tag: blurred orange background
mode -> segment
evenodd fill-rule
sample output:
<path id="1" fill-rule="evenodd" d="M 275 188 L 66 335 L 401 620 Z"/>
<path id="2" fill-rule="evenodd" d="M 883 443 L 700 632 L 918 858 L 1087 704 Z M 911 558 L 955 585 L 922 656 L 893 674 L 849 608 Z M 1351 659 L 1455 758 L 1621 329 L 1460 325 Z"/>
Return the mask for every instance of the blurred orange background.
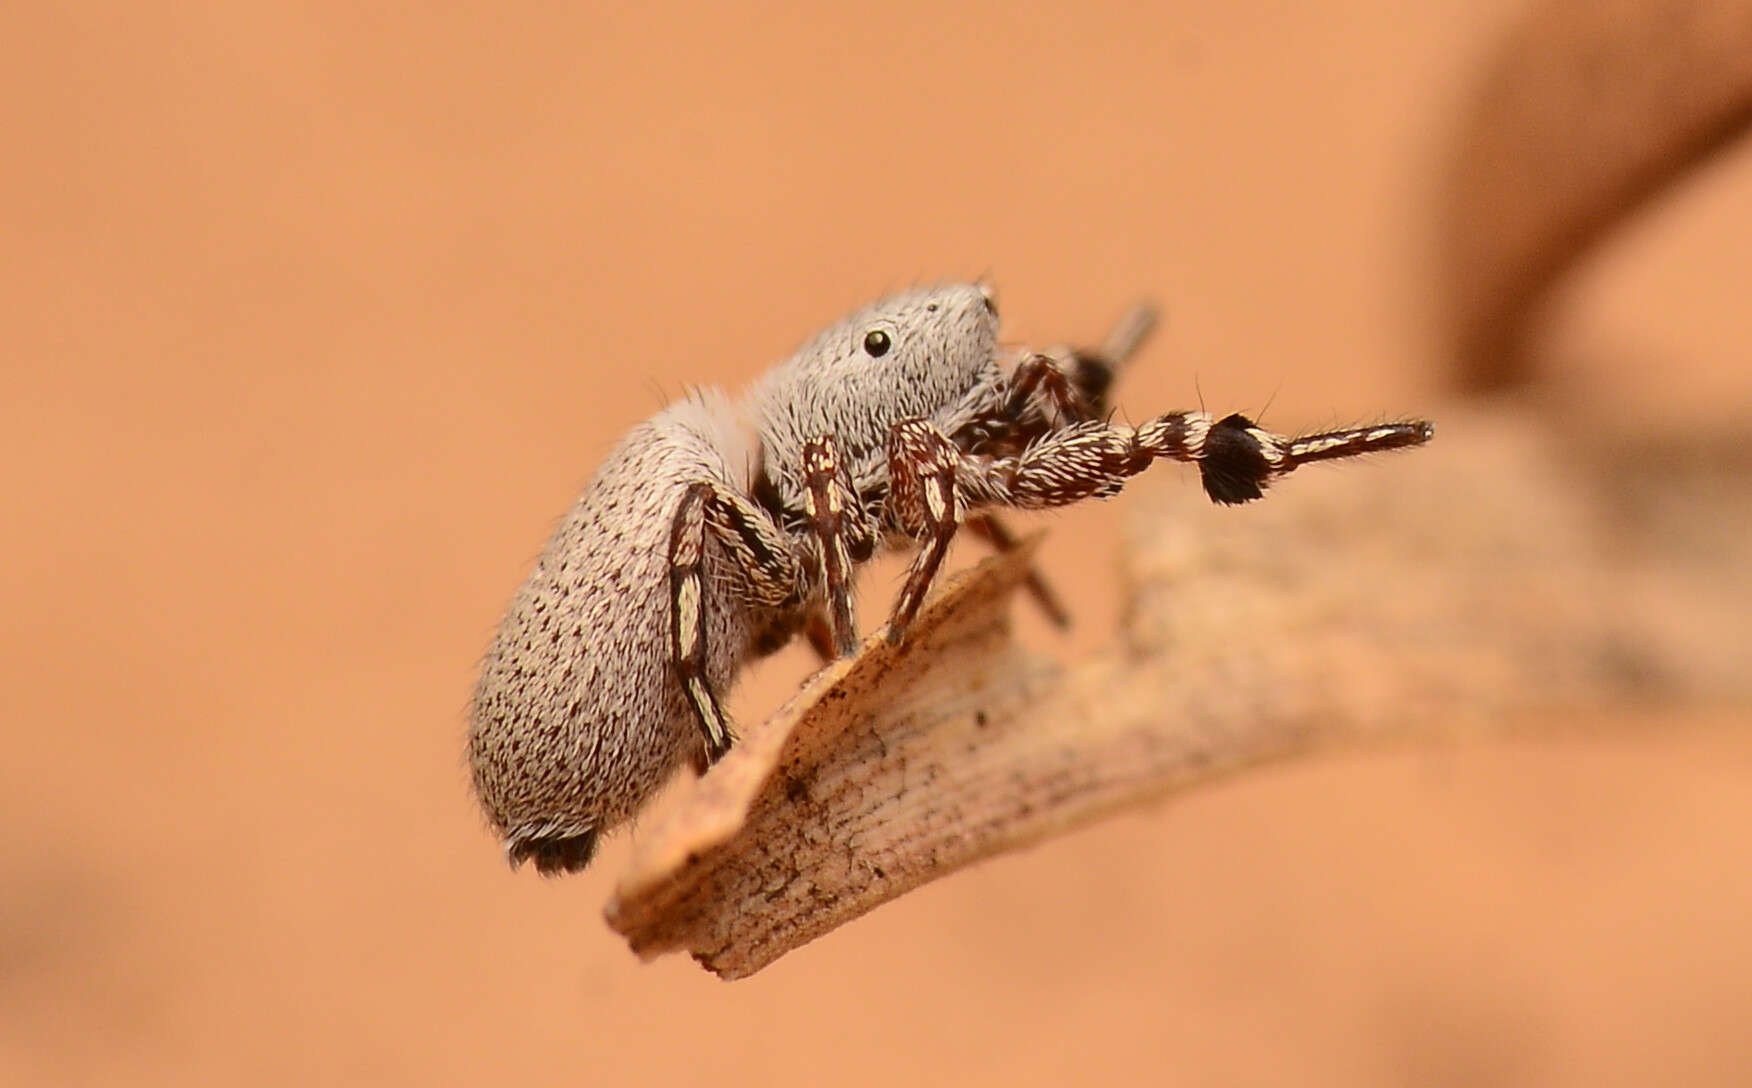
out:
<path id="1" fill-rule="evenodd" d="M 353 5 L 34 5 L 8 14 L 0 48 L 4 350 L 0 746 L 0 1081 L 9 1084 L 384 1083 L 836 1084 L 1490 1084 L 1723 1083 L 1751 1078 L 1752 740 L 1739 713 L 1632 715 L 1607 735 L 1360 757 L 1274 769 L 990 863 L 907 897 L 730 988 L 680 958 L 640 965 L 599 919 L 630 838 L 620 835 L 588 875 L 552 883 L 507 872 L 468 795 L 460 750 L 472 673 L 503 605 L 560 513 L 618 434 L 690 383 L 741 385 L 837 313 L 896 285 L 990 274 L 1016 342 L 1093 338 L 1135 296 L 1161 299 L 1169 319 L 1122 393 L 1133 410 L 1259 410 L 1281 428 L 1440 409 L 1432 265 L 1439 184 L 1459 105 L 1512 2 L 952 5 L 898 1 L 876 6 L 459 5 L 385 13 Z M 1552 347 L 1629 416 L 1705 401 L 1744 419 L 1744 299 L 1752 162 L 1735 155 L 1621 237 L 1563 304 Z M 1124 500 L 1055 517 L 1045 565 L 1079 603 L 1067 654 L 1099 643 L 1115 615 L 1112 556 Z M 775 705 L 808 664 L 789 651 L 736 692 L 743 717 Z M 1164 468 L 1135 485 L 1199 494 L 1191 474 Z M 880 571 L 866 585 L 866 624 L 894 586 Z"/>

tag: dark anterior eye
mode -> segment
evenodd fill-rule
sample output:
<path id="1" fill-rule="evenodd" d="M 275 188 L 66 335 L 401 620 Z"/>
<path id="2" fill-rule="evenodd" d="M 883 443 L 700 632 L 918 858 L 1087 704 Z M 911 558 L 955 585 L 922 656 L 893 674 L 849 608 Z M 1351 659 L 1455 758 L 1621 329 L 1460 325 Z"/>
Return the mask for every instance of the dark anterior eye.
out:
<path id="1" fill-rule="evenodd" d="M 883 331 L 878 329 L 869 331 L 865 337 L 863 345 L 866 352 L 873 357 L 879 357 L 885 355 L 891 347 L 890 337 Z"/>

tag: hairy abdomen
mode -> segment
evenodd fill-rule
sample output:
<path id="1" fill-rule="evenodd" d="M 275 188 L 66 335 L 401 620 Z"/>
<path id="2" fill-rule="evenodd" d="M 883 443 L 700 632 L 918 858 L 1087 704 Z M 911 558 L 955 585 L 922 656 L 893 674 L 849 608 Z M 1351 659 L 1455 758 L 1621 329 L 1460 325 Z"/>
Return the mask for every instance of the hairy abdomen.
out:
<path id="1" fill-rule="evenodd" d="M 513 601 L 484 661 L 470 720 L 469 755 L 476 791 L 513 864 L 532 859 L 543 872 L 576 871 L 589 861 L 598 835 L 629 817 L 703 743 L 671 664 L 668 546 L 671 519 L 688 484 L 707 478 L 738 485 L 730 470 L 745 464 L 724 399 L 710 395 L 675 404 L 626 436 L 564 518 Z M 727 689 L 749 644 L 747 622 L 728 594 L 728 577 L 707 578 L 708 678 L 720 692 Z M 721 569 L 723 558 L 708 544 L 708 560 Z"/>

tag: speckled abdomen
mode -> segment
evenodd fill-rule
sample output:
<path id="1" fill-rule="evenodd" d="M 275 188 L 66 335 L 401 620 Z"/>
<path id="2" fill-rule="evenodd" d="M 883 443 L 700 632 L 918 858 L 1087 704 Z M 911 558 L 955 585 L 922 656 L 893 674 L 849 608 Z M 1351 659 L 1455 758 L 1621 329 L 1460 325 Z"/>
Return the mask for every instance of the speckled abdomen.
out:
<path id="1" fill-rule="evenodd" d="M 721 394 L 706 392 L 673 405 L 633 430 L 613 451 L 566 515 L 513 600 L 488 653 L 473 701 L 468 749 L 475 788 L 513 863 L 530 858 L 544 871 L 576 869 L 587 862 L 599 834 L 627 818 L 702 746 L 700 735 L 676 676 L 670 650 L 669 535 L 674 514 L 688 485 L 706 479 L 745 489 L 749 459 L 729 404 Z M 730 577 L 716 576 L 706 581 L 707 677 L 718 691 L 727 691 L 749 646 L 748 609 L 733 602 Z M 724 559 L 708 541 L 708 573 L 722 570 Z"/>

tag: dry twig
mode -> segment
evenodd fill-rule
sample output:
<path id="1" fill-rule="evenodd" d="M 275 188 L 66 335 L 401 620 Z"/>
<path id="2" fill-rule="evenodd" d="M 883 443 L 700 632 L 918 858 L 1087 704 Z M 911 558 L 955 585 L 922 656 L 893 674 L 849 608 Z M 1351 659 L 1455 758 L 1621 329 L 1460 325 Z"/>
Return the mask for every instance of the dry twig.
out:
<path id="1" fill-rule="evenodd" d="M 1743 666 L 1752 600 L 1743 571 L 1752 534 L 1752 504 L 1739 502 L 1725 521 L 1707 490 L 1747 490 L 1744 463 L 1703 486 L 1688 504 L 1666 473 L 1649 489 L 1621 480 L 1609 491 L 1592 488 L 1523 424 L 1445 421 L 1442 439 L 1427 450 L 1367 469 L 1298 478 L 1248 511 L 1206 509 L 1162 488 L 1149 492 L 1127 545 L 1130 610 L 1119 645 L 1069 669 L 1028 651 L 1012 638 L 1007 611 L 1030 549 L 988 561 L 942 593 L 898 652 L 872 637 L 858 657 L 825 668 L 779 714 L 759 725 L 641 842 L 607 914 L 642 956 L 684 949 L 723 977 L 742 977 L 879 904 L 972 862 L 1261 762 L 1319 750 L 1527 725 L 1540 707 L 1606 701 L 1745 697 L 1752 682 Z"/>

